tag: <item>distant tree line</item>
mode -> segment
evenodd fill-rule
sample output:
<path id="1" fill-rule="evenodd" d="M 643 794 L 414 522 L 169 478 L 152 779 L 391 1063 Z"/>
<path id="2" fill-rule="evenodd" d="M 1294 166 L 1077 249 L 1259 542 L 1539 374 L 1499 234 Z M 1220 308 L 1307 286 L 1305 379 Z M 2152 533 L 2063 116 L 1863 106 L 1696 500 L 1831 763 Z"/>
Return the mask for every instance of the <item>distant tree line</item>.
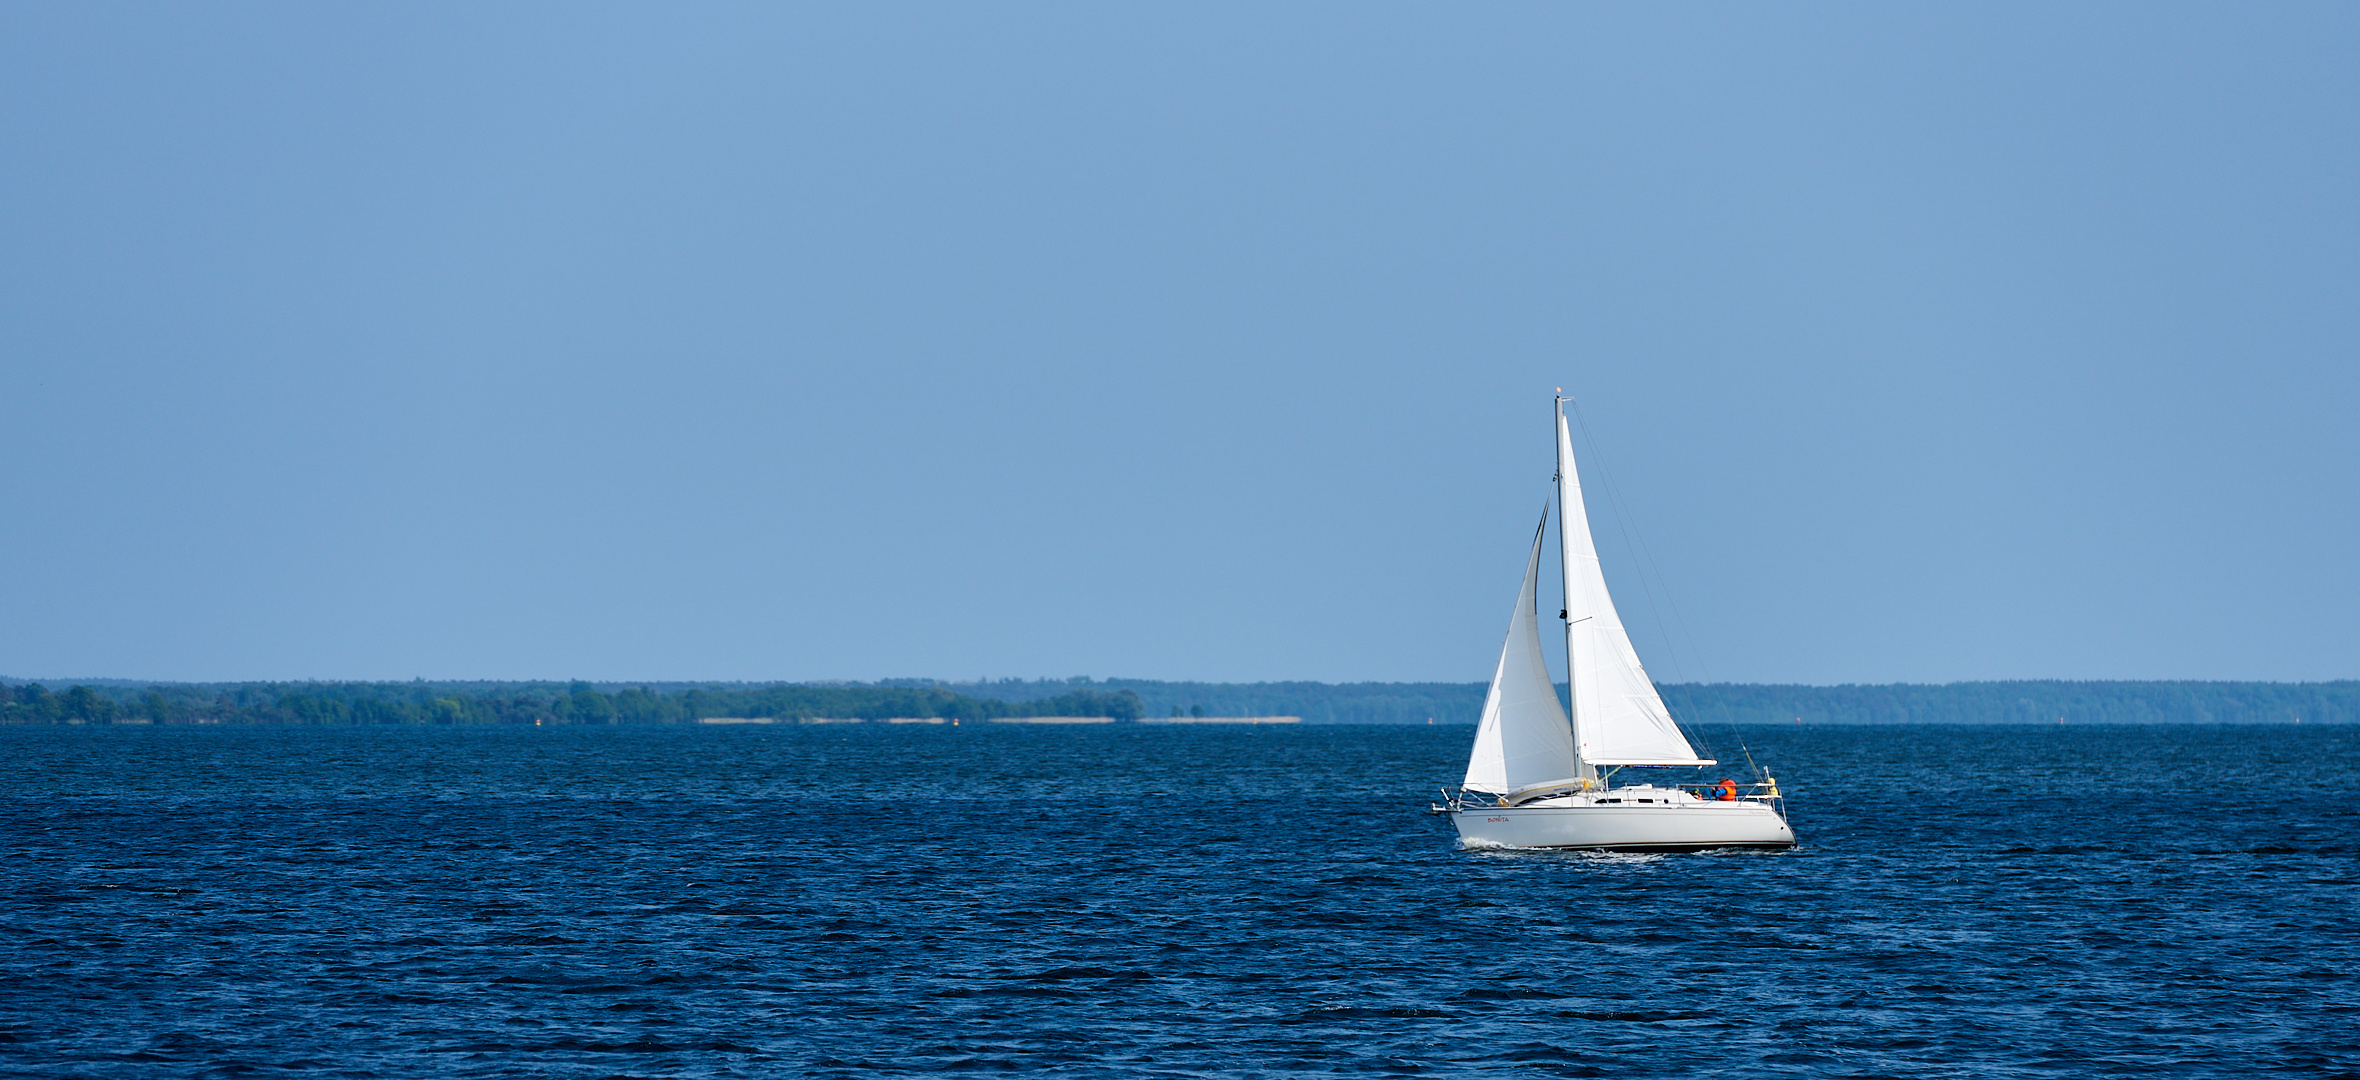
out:
<path id="1" fill-rule="evenodd" d="M 1692 726 L 1731 723 L 1959 723 L 2193 723 L 2360 723 L 2360 681 L 2301 683 L 2202 681 L 2025 681 L 1818 686 L 1765 684 L 1667 684 L 1660 691 L 1676 718 Z M 1488 690 L 1486 683 L 1211 683 L 1077 678 L 949 683 L 905 679 L 896 684 L 938 686 L 971 696 L 1019 699 L 1075 689 L 1130 690 L 1139 695 L 1150 718 L 1199 709 L 1210 716 L 1299 716 L 1312 723 L 1474 723 Z"/>
<path id="2" fill-rule="evenodd" d="M 2360 680 L 2311 683 L 2195 681 L 2022 681 L 1830 686 L 1720 684 L 1665 686 L 1664 698 L 1683 721 L 1751 723 L 1930 723 L 2294 723 L 2360 723 Z"/>
<path id="3" fill-rule="evenodd" d="M 1485 684 L 1443 683 L 1356 683 L 1334 684 L 1304 681 L 1252 683 L 1214 683 L 1121 679 L 1097 680 L 1079 677 L 1065 680 L 999 680 L 942 684 L 928 680 L 895 680 L 894 685 L 938 686 L 971 696 L 1015 700 L 1082 689 L 1127 690 L 1140 696 L 1148 717 L 1187 715 L 1222 717 L 1296 716 L 1308 723 L 1425 723 L 1430 717 L 1441 723 L 1474 723 L 1488 689 Z"/>
<path id="4" fill-rule="evenodd" d="M 1077 678 L 954 683 L 906 678 L 869 684 L 593 684 L 585 682 L 144 684 L 105 681 L 54 692 L 40 685 L 0 683 L 0 723 L 463 724 L 617 724 L 686 723 L 713 717 L 886 719 L 899 717 L 983 720 L 1031 716 L 1295 716 L 1317 723 L 1473 723 L 1486 693 L 1485 683 L 1209 683 Z M 1661 689 L 1676 718 L 1692 726 L 1731 723 L 2056 723 L 2360 723 L 2360 681 L 2310 683 L 2017 681 L 1870 685 L 1670 684 Z"/>
<path id="5" fill-rule="evenodd" d="M 1127 691 L 1087 689 L 1017 701 L 975 698 L 939 688 L 787 684 L 658 690 L 630 685 L 610 692 L 578 681 L 570 684 L 525 684 L 473 690 L 423 683 L 257 683 L 220 685 L 74 686 L 59 694 L 37 683 L 0 686 L 0 723 L 34 724 L 107 723 L 330 725 L 355 724 L 606 724 L 691 723 L 705 718 L 849 719 L 934 718 L 971 720 L 1047 716 L 1102 716 L 1135 721 L 1143 711 L 1138 695 Z"/>

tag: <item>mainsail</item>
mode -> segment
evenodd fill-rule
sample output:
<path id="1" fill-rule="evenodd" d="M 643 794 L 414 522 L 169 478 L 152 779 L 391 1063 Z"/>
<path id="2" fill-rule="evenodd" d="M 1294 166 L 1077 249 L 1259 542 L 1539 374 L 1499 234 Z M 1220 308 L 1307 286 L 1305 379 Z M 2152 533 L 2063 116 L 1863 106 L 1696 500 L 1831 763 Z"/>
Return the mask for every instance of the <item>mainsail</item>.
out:
<path id="1" fill-rule="evenodd" d="M 1589 774 L 1575 762 L 1572 735 L 1548 671 L 1541 646 L 1536 609 L 1537 580 L 1547 520 L 1545 507 L 1509 628 L 1484 707 L 1464 783 L 1469 790 L 1502 795 L 1567 786 Z"/>
<path id="2" fill-rule="evenodd" d="M 1567 641 L 1576 750 L 1581 766 L 1661 765 L 1682 766 L 1714 764 L 1698 756 L 1672 719 L 1638 658 L 1608 593 L 1589 525 L 1561 402 L 1556 415 L 1561 550 L 1566 597 Z"/>

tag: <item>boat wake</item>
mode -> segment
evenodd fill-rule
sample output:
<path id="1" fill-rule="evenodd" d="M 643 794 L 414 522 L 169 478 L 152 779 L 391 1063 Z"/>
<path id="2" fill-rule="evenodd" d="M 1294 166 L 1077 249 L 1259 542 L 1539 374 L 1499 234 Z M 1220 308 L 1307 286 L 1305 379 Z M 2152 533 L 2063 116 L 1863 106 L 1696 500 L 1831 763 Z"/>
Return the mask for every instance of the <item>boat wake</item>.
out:
<path id="1" fill-rule="evenodd" d="M 1618 864 L 1637 864 L 1658 862 L 1673 858 L 1678 853 L 1656 852 L 1636 852 L 1534 847 L 1523 847 L 1478 840 L 1472 841 L 1462 839 L 1459 849 L 1474 856 L 1497 858 L 1531 858 L 1604 862 Z"/>

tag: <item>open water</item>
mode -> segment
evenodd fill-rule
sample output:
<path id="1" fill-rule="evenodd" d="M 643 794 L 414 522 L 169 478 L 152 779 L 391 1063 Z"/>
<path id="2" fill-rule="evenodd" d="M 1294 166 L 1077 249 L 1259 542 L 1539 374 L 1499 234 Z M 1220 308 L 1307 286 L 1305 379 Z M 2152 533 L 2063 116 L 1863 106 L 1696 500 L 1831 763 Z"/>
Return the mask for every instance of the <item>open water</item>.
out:
<path id="1" fill-rule="evenodd" d="M 0 1074 L 51 1077 L 500 1077 L 849 1076 L 1011 1072 L 1083 1076 L 1240 1077 L 1297 1075 L 1803 1077 L 2360 1076 L 2360 730 L 2324 726 L 1743 728 L 1756 756 L 1777 767 L 1803 845 L 1791 853 L 1610 856 L 1462 852 L 1424 804 L 1462 765 L 1469 727 L 866 727 L 604 729 L 0 729 Z"/>

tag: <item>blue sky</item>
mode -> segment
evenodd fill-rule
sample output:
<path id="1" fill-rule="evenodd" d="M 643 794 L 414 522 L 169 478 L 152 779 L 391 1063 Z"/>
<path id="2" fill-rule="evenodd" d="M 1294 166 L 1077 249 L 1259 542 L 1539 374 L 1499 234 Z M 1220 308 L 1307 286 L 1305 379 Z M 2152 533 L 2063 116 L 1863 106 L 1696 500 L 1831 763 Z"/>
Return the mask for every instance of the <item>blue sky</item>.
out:
<path id="1" fill-rule="evenodd" d="M 1660 579 L 1650 605 L 1614 520 L 1598 523 L 1611 582 L 1658 678 L 1812 682 L 2048 678 L 2326 679 L 2360 677 L 2354 474 L 2360 463 L 2360 10 L 2347 5 L 1352 5 L 8 5 L 0 17 L 0 673 L 23 677 L 772 679 L 1007 676 L 1476 681 L 1487 676 L 1549 475 L 1549 393 L 1570 389 Z"/>

